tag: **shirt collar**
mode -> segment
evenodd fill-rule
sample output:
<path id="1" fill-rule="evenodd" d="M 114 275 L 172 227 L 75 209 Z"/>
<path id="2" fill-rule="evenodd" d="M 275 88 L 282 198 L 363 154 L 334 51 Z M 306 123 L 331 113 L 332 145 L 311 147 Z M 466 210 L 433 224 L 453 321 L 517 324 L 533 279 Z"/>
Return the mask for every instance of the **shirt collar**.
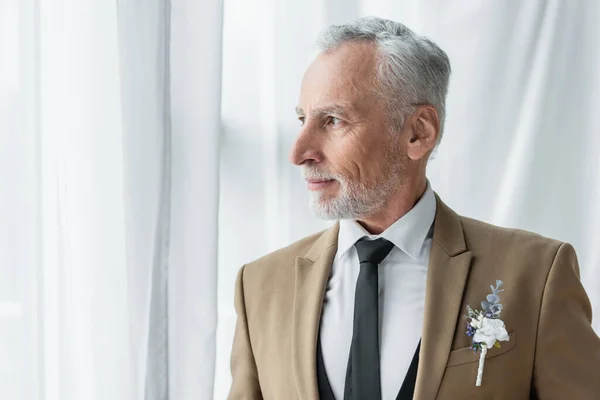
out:
<path id="1" fill-rule="evenodd" d="M 356 220 L 341 220 L 338 236 L 338 245 L 337 258 L 340 259 L 346 252 L 352 248 L 357 241 L 366 236 L 371 239 L 384 238 L 413 258 L 417 258 L 420 252 L 424 242 L 429 233 L 435 217 L 436 209 L 436 202 L 434 193 L 428 180 L 427 187 L 424 193 L 412 209 L 379 235 L 370 235 Z"/>

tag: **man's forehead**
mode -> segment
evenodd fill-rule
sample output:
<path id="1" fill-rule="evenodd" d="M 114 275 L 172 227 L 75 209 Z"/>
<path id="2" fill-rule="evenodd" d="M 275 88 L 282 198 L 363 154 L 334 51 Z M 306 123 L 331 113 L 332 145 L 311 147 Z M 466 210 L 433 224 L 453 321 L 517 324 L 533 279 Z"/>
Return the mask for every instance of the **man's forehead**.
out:
<path id="1" fill-rule="evenodd" d="M 373 96 L 376 94 L 365 85 L 358 86 L 349 84 L 343 88 L 332 88 L 326 84 L 310 88 L 302 87 L 296 110 L 297 115 L 308 115 L 315 116 L 319 114 L 328 114 L 347 115 L 360 113 L 372 106 L 378 100 Z"/>
<path id="2" fill-rule="evenodd" d="M 371 97 L 372 93 L 369 89 L 372 85 L 374 65 L 368 57 L 374 53 L 367 46 L 351 45 L 322 54 L 314 60 L 307 70 L 302 80 L 298 107 L 296 111 L 300 114 L 310 114 L 314 110 L 329 109 L 336 109 L 340 111 L 350 112 L 359 108 L 364 101 Z"/>

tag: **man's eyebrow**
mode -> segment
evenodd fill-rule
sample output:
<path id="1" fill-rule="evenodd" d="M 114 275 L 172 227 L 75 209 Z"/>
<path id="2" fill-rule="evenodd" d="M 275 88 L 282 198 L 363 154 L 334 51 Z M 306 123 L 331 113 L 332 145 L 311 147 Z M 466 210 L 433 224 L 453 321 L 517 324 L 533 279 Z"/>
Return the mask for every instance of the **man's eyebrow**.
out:
<path id="1" fill-rule="evenodd" d="M 348 113 L 348 107 L 338 104 L 334 104 L 321 107 L 313 108 L 310 113 L 313 118 L 320 117 L 325 115 L 334 114 L 342 116 L 346 116 Z M 299 116 L 304 116 L 305 114 L 302 108 L 296 107 L 296 114 Z"/>

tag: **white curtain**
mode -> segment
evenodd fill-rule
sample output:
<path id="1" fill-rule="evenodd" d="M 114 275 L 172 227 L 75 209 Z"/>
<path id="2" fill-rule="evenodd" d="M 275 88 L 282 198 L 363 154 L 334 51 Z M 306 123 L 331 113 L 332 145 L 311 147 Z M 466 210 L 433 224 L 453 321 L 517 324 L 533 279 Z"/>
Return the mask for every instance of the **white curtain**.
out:
<path id="1" fill-rule="evenodd" d="M 224 131 L 221 152 L 221 190 L 219 230 L 219 317 L 215 399 L 225 398 L 230 382 L 228 363 L 234 324 L 233 293 L 235 274 L 241 265 L 328 225 L 312 216 L 307 207 L 308 198 L 297 169 L 287 163 L 287 153 L 299 127 L 294 115 L 302 74 L 313 55 L 313 41 L 323 27 L 366 15 L 375 15 L 399 21 L 436 41 L 449 55 L 453 69 L 447 104 L 447 120 L 444 139 L 427 172 L 433 187 L 447 203 L 459 213 L 499 225 L 530 230 L 574 244 L 578 253 L 583 281 L 595 309 L 594 327 L 600 332 L 600 207 L 600 157 L 596 154 L 600 144 L 596 110 L 600 107 L 600 33 L 597 22 L 600 15 L 600 3 L 595 1 L 537 0 L 520 1 L 452 0 L 306 0 L 226 0 L 224 17 L 223 114 Z"/>
<path id="2" fill-rule="evenodd" d="M 457 212 L 500 225 L 527 229 L 573 243 L 578 253 L 584 282 L 597 316 L 600 303 L 600 195 L 600 160 L 595 153 L 600 141 L 594 119 L 600 100 L 600 32 L 596 23 L 600 13 L 599 2 L 546 0 L 492 2 L 484 0 L 225 0 L 224 9 L 220 0 L 0 0 L 0 349 L 0 398 L 34 400 L 224 399 L 230 383 L 229 358 L 234 323 L 233 288 L 236 270 L 243 264 L 330 224 L 314 218 L 307 209 L 307 196 L 298 172 L 286 159 L 299 126 L 294 114 L 302 73 L 314 54 L 313 42 L 321 28 L 368 14 L 394 19 L 433 39 L 448 52 L 453 66 L 444 141 L 428 172 L 433 187 Z"/>
<path id="3" fill-rule="evenodd" d="M 213 391 L 216 317 L 218 168 L 222 10 L 221 0 L 199 2 L 184 0 L 116 1 L 92 0 L 4 0 L 0 1 L 0 283 L 0 399 L 71 400 L 191 399 L 210 398 Z"/>

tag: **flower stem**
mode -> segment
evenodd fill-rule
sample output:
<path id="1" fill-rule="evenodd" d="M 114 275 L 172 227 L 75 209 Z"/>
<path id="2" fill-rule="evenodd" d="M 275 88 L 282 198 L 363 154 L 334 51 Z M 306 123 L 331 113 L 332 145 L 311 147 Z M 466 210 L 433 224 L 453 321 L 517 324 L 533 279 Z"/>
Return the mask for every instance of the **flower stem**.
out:
<path id="1" fill-rule="evenodd" d="M 482 380 L 483 371 L 485 359 L 488 349 L 486 344 L 484 342 L 481 347 L 481 352 L 479 360 L 478 372 L 477 373 L 476 386 L 481 386 Z"/>

